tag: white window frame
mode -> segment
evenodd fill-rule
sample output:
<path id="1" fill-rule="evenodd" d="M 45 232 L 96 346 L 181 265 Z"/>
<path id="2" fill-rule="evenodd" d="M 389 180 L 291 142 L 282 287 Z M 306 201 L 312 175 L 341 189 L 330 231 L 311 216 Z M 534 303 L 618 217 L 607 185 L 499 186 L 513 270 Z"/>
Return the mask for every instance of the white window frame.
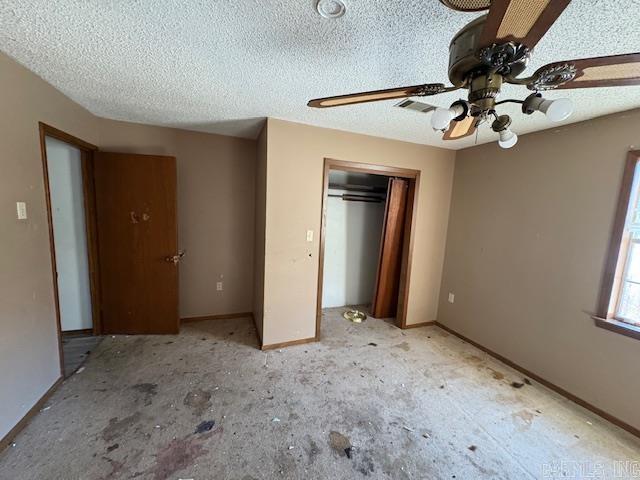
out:
<path id="1" fill-rule="evenodd" d="M 620 314 L 620 306 L 623 300 L 623 292 L 625 292 L 625 284 L 629 283 L 633 284 L 640 285 L 640 281 L 635 281 L 628 278 L 628 272 L 632 249 L 632 245 L 640 246 L 640 236 L 634 239 L 634 234 L 640 234 L 640 162 L 636 162 L 634 170 L 632 187 L 627 209 L 622 242 L 620 253 L 625 256 L 624 261 L 617 298 L 615 304 L 614 319 L 626 323 L 637 326 L 640 325 L 640 318 L 635 319 L 626 317 Z"/>
<path id="2" fill-rule="evenodd" d="M 636 319 L 623 316 L 620 312 L 620 306 L 623 300 L 623 292 L 625 292 L 625 284 L 632 283 L 630 284 L 640 285 L 640 282 L 629 279 L 627 275 L 628 271 L 628 267 L 631 255 L 632 247 L 634 245 L 640 246 L 640 238 L 629 240 L 627 245 L 625 263 L 622 275 L 618 298 L 616 305 L 615 314 L 614 319 L 635 325 L 640 325 L 640 318 Z"/>

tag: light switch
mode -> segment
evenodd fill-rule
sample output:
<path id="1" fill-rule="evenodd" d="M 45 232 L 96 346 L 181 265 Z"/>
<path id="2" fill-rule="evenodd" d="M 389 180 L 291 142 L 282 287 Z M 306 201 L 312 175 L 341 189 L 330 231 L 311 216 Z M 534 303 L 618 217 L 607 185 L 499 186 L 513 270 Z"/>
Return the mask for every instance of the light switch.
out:
<path id="1" fill-rule="evenodd" d="M 309 242 L 313 242 L 313 230 L 307 230 L 306 237 L 306 241 Z"/>
<path id="2" fill-rule="evenodd" d="M 453 304 L 455 300 L 455 296 L 454 293 L 449 293 L 448 296 L 448 302 Z"/>
<path id="3" fill-rule="evenodd" d="M 18 202 L 16 203 L 17 213 L 17 219 L 22 220 L 27 219 L 27 215 L 26 204 L 25 202 Z"/>
<path id="4" fill-rule="evenodd" d="M 219 291 L 223 291 L 223 282 L 220 281 L 216 283 L 216 290 Z"/>

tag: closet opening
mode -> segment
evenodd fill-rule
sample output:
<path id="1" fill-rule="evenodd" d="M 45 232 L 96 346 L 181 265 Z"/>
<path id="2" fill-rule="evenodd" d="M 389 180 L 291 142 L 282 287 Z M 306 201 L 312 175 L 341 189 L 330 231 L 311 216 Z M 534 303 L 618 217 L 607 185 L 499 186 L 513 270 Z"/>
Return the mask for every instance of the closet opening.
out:
<path id="1" fill-rule="evenodd" d="M 323 310 L 328 314 L 353 309 L 363 311 L 368 316 L 389 321 L 401 328 L 406 328 L 406 305 L 410 273 L 410 258 L 412 247 L 412 226 L 414 219 L 414 206 L 419 178 L 419 171 L 384 166 L 364 164 L 326 159 L 324 168 L 316 329 L 316 338 L 320 337 Z"/>

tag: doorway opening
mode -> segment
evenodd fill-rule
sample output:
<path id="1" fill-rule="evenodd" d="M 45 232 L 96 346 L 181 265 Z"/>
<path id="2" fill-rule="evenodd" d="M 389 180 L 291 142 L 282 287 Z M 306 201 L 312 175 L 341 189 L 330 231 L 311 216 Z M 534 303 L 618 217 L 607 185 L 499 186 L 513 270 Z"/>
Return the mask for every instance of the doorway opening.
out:
<path id="1" fill-rule="evenodd" d="M 414 206 L 419 178 L 419 171 L 398 168 L 325 159 L 324 168 L 316 329 L 316 338 L 320 339 L 320 328 L 323 309 L 349 307 L 364 311 L 370 316 L 391 321 L 400 328 L 406 328 L 406 305 L 410 272 L 410 257 L 413 243 L 412 230 L 414 219 Z"/>
<path id="2" fill-rule="evenodd" d="M 62 374 L 67 377 L 74 373 L 84 362 L 89 354 L 101 340 L 98 301 L 95 214 L 92 175 L 92 158 L 96 147 L 47 125 L 40 123 L 40 136 L 48 217 L 58 335 Z"/>
<path id="3" fill-rule="evenodd" d="M 178 265 L 185 252 L 178 250 L 177 225 L 177 174 L 175 157 L 98 151 L 97 147 L 46 124 L 40 122 L 40 140 L 48 219 L 58 337 L 62 372 L 67 376 L 78 368 L 103 334 L 178 334 L 179 328 L 178 287 Z"/>

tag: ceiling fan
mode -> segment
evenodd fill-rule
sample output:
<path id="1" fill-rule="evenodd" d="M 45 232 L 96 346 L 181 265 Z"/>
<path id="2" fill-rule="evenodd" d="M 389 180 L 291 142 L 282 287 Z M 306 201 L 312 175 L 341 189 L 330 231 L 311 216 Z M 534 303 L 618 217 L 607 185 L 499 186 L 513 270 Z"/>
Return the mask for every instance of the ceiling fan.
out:
<path id="1" fill-rule="evenodd" d="M 525 70 L 533 49 L 572 0 L 439 0 L 446 6 L 458 11 L 470 12 L 488 10 L 487 14 L 472 21 L 456 34 L 450 44 L 448 76 L 452 86 L 436 83 L 425 84 L 315 99 L 308 102 L 309 107 L 323 108 L 401 98 L 430 96 L 461 89 L 468 89 L 467 100 L 458 100 L 448 108 L 438 108 L 432 113 L 431 124 L 434 130 L 444 132 L 443 140 L 456 140 L 473 134 L 481 123 L 492 121 L 490 128 L 499 135 L 499 146 L 510 149 L 517 141 L 517 135 L 510 129 L 511 119 L 508 115 L 497 115 L 496 106 L 507 102 L 521 104 L 523 114 L 531 114 L 537 111 L 544 113 L 550 121 L 562 121 L 572 114 L 573 106 L 569 99 L 546 100 L 540 92 L 547 90 L 636 85 L 640 85 L 640 52 L 628 54 L 561 61 L 545 65 L 527 77 L 518 77 Z M 509 99 L 497 101 L 503 83 L 526 86 L 532 93 L 524 100 Z"/>

